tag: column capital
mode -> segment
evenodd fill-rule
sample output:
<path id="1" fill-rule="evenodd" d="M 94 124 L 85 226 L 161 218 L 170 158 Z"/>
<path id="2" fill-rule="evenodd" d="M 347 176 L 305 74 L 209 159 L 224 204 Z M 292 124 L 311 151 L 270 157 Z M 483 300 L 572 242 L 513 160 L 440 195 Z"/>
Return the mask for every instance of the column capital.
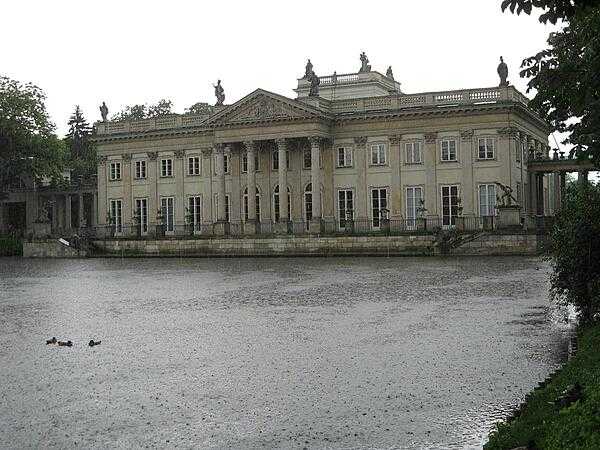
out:
<path id="1" fill-rule="evenodd" d="M 213 145 L 213 153 L 224 153 L 225 149 L 225 144 L 219 143 L 217 143 Z"/>
<path id="2" fill-rule="evenodd" d="M 248 150 L 250 149 L 257 150 L 258 145 L 257 147 L 256 141 L 250 140 L 246 140 L 248 141 L 243 141 L 243 144 L 247 151 Z"/>
<path id="3" fill-rule="evenodd" d="M 175 150 L 174 152 L 175 158 L 179 159 L 183 159 L 185 155 L 185 150 Z"/>
<path id="4" fill-rule="evenodd" d="M 156 151 L 149 151 L 151 152 L 147 152 L 148 159 L 151 161 L 156 161 L 158 157 L 158 152 Z"/>
<path id="5" fill-rule="evenodd" d="M 424 138 L 425 136 L 425 143 L 430 144 L 435 143 L 437 139 L 438 133 L 436 132 L 427 132 L 429 133 L 425 133 Z"/>
<path id="6" fill-rule="evenodd" d="M 464 141 L 469 141 L 473 138 L 474 134 L 474 130 L 472 129 L 465 129 L 460 131 L 461 140 Z"/>
<path id="7" fill-rule="evenodd" d="M 287 146 L 288 144 L 286 139 L 284 138 L 279 138 L 274 140 L 278 148 L 287 148 Z"/>
<path id="8" fill-rule="evenodd" d="M 133 156 L 129 153 L 125 153 L 121 155 L 122 160 L 126 163 L 129 163 L 131 161 L 132 157 Z"/>
<path id="9" fill-rule="evenodd" d="M 99 157 L 98 158 L 98 164 L 101 165 L 105 165 L 107 163 L 108 159 L 108 157 L 106 156 L 101 156 Z"/>
<path id="10" fill-rule="evenodd" d="M 399 145 L 402 139 L 402 135 L 400 134 L 396 135 L 393 135 L 389 137 L 390 144 L 393 145 Z"/>
<path id="11" fill-rule="evenodd" d="M 517 128 L 512 126 L 509 126 L 498 129 L 498 134 L 503 137 L 511 137 L 515 138 L 517 137 L 519 132 Z"/>
<path id="12" fill-rule="evenodd" d="M 358 137 L 354 137 L 354 143 L 355 143 L 357 147 L 365 147 L 367 142 L 367 137 L 365 136 L 356 136 Z"/>
<path id="13" fill-rule="evenodd" d="M 318 146 L 320 146 L 323 141 L 323 138 L 319 136 L 309 136 L 308 138 L 309 144 L 310 142 L 311 147 Z"/>

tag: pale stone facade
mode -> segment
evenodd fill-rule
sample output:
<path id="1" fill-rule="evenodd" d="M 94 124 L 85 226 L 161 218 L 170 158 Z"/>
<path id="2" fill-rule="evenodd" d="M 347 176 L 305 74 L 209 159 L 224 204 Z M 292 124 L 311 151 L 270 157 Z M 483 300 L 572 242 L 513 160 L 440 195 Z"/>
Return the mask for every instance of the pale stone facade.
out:
<path id="1" fill-rule="evenodd" d="M 456 217 L 477 217 L 493 215 L 497 192 L 495 181 L 512 187 L 525 215 L 538 212 L 533 177 L 527 170 L 527 156 L 531 150 L 547 154 L 548 126 L 527 107 L 527 99 L 512 86 L 443 92 L 403 94 L 398 83 L 377 72 L 321 77 L 320 96 L 308 96 L 308 80 L 299 79 L 296 100 L 259 89 L 233 104 L 216 108 L 211 115 L 176 115 L 140 121 L 100 122 L 95 125 L 100 163 L 98 167 L 98 223 L 118 225 L 117 232 L 126 233 L 128 224 L 135 224 L 142 234 L 152 234 L 160 223 L 165 234 L 177 234 L 178 229 L 192 225 L 195 234 L 252 234 L 260 232 L 319 232 L 326 225 L 340 230 L 356 223 L 377 230 L 387 223 L 413 224 L 418 217 L 437 219 L 440 225 L 454 226 Z M 547 213 L 555 201 L 549 197 Z M 285 185 L 290 197 L 281 194 Z"/>

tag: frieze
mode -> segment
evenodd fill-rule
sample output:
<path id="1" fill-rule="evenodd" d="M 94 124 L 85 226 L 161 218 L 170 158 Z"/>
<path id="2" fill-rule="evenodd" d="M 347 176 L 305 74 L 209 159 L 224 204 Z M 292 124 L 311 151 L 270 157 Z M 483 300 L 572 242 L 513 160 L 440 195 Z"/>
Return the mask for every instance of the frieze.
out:
<path id="1" fill-rule="evenodd" d="M 437 138 L 437 132 L 432 132 L 428 133 L 425 133 L 425 143 L 430 144 L 432 144 L 436 142 Z"/>
<path id="2" fill-rule="evenodd" d="M 508 126 L 510 127 L 505 127 L 498 129 L 498 134 L 503 137 L 508 137 L 517 138 L 519 133 L 518 129 L 516 127 Z"/>
<path id="3" fill-rule="evenodd" d="M 474 131 L 473 129 L 469 129 L 467 130 L 461 130 L 460 132 L 461 140 L 464 141 L 471 141 L 474 135 Z"/>

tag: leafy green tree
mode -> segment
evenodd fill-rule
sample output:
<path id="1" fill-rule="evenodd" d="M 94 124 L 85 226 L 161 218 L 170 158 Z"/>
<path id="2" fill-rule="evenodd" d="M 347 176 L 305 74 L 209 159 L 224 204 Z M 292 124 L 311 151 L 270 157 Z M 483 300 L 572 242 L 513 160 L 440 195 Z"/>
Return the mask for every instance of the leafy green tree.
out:
<path id="1" fill-rule="evenodd" d="M 574 154 L 581 158 L 592 158 L 596 165 L 600 167 L 600 75 L 600 0 L 503 0 L 501 6 L 503 10 L 510 9 L 511 12 L 531 14 L 534 8 L 543 9 L 539 20 L 544 23 L 550 22 L 554 24 L 561 22 L 564 26 L 560 31 L 550 34 L 547 48 L 523 61 L 521 76 L 531 78 L 528 84 L 528 91 L 535 90 L 536 94 L 530 105 L 545 119 L 549 122 L 556 131 L 570 133 L 564 143 L 572 144 Z"/>
<path id="2" fill-rule="evenodd" d="M 192 105 L 188 108 L 186 108 L 184 114 L 195 114 L 202 115 L 206 114 L 207 115 L 211 114 L 214 108 L 213 106 L 203 102 L 199 102 Z"/>
<path id="3" fill-rule="evenodd" d="M 145 104 L 139 104 L 130 106 L 126 106 L 119 112 L 112 116 L 111 120 L 115 121 L 132 120 L 140 120 L 148 118 L 158 117 L 173 114 L 172 109 L 172 101 L 164 99 L 161 99 L 155 104 L 148 106 Z"/>
<path id="4" fill-rule="evenodd" d="M 148 110 L 147 117 L 149 118 L 169 115 L 173 114 L 172 109 L 172 101 L 164 99 L 160 99 L 156 104 L 148 106 Z"/>
<path id="5" fill-rule="evenodd" d="M 555 218 L 555 223 L 550 238 L 549 249 L 553 272 L 551 276 L 551 293 L 557 299 L 575 306 L 580 313 L 580 317 L 583 322 L 590 322 L 600 310 L 600 238 L 600 186 L 588 183 L 573 183 L 567 186 L 565 201 L 562 208 Z"/>
<path id="6" fill-rule="evenodd" d="M 45 94 L 40 88 L 30 83 L 23 83 L 0 75 L 0 191 L 6 190 L 10 186 L 16 183 L 21 179 L 31 179 L 38 180 L 45 176 L 56 180 L 60 180 L 65 157 L 64 143 L 54 133 L 54 125 L 50 120 L 45 107 Z"/>
<path id="7" fill-rule="evenodd" d="M 87 179 L 96 172 L 97 163 L 95 147 L 91 141 L 92 128 L 86 120 L 79 106 L 76 105 L 75 110 L 68 122 L 69 130 L 65 138 L 65 143 L 69 151 L 70 156 L 69 165 L 72 170 L 72 175 L 74 179 L 82 178 Z"/>

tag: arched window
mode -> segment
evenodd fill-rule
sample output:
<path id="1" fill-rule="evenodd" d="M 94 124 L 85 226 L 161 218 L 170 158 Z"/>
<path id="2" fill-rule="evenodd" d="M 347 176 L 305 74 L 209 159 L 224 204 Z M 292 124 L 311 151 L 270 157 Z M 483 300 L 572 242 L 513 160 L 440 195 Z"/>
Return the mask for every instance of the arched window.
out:
<path id="1" fill-rule="evenodd" d="M 248 188 L 246 187 L 244 191 L 243 198 L 243 210 L 245 222 L 249 220 L 248 207 Z M 256 220 L 260 222 L 260 193 L 257 187 L 256 189 L 256 198 L 255 202 Z"/>
<path id="2" fill-rule="evenodd" d="M 280 211 L 279 190 L 279 186 L 277 185 L 274 190 L 273 197 L 273 203 L 274 219 L 277 223 L 280 219 Z M 288 211 L 288 219 L 291 219 L 291 193 L 289 187 L 287 187 L 287 191 L 288 203 L 287 207 Z"/>

